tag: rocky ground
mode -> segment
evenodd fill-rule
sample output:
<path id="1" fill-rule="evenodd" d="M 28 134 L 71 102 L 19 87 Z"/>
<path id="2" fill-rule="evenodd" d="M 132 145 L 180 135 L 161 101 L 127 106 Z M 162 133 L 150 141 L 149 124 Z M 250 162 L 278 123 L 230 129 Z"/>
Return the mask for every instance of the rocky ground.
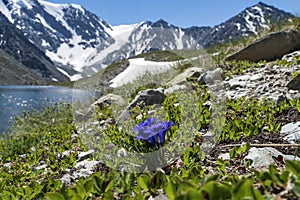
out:
<path id="1" fill-rule="evenodd" d="M 219 68 L 214 70 L 203 72 L 203 70 L 193 70 L 189 69 L 189 73 L 183 71 L 184 79 L 195 76 L 195 71 L 199 76 L 198 81 L 212 89 L 214 95 L 219 98 L 232 99 L 244 98 L 265 99 L 279 103 L 286 100 L 299 98 L 300 83 L 298 79 L 300 51 L 293 52 L 295 53 L 285 55 L 280 61 L 266 62 L 253 65 L 239 74 L 226 74 L 230 69 L 230 65 L 223 65 Z M 289 159 L 296 160 L 300 159 L 295 153 L 298 147 L 297 143 L 300 136 L 300 115 L 298 109 L 290 109 L 283 115 L 277 117 L 276 121 L 282 125 L 279 134 L 269 135 L 262 133 L 245 138 L 236 143 L 232 142 L 228 143 L 224 142 L 214 146 L 206 156 L 204 164 L 207 169 L 213 173 L 215 168 L 217 159 L 229 160 L 232 164 L 228 171 L 241 175 L 249 173 L 249 169 L 242 167 L 238 164 L 248 160 L 252 168 L 261 169 L 266 168 L 273 163 L 279 167 L 284 167 L 284 160 Z M 66 171 L 61 180 L 66 183 L 70 183 L 82 176 L 88 176 L 98 170 L 109 169 L 105 166 L 104 161 L 90 160 L 90 156 L 94 153 L 93 149 L 87 152 L 83 152 L 79 154 L 76 166 L 72 169 Z M 189 91 L 185 81 L 181 82 L 177 80 L 172 86 L 166 89 L 153 89 L 141 91 L 131 103 L 127 107 L 124 112 L 144 101 L 145 105 L 161 104 L 166 95 L 179 90 L 184 90 Z M 95 134 L 95 128 L 98 130 L 105 129 L 106 125 L 112 123 L 111 119 L 104 119 L 100 121 L 91 121 L 82 126 L 78 127 L 78 134 L 74 137 L 80 137 L 80 134 Z M 111 105 L 117 102 L 124 103 L 121 96 L 111 94 L 100 99 L 92 105 L 89 111 L 91 112 L 96 106 Z M 239 147 L 248 142 L 251 148 L 241 156 L 234 160 L 230 159 L 229 150 L 236 146 Z M 126 150 L 120 147 L 117 153 L 126 156 Z M 81 120 L 86 120 L 84 114 L 76 113 Z M 180 166 L 180 159 L 172 163 L 177 166 Z"/>

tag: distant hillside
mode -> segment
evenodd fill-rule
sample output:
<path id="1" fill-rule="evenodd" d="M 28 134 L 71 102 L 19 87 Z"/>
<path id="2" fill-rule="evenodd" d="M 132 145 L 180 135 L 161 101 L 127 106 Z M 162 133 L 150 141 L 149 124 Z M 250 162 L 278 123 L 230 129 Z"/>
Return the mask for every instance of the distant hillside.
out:
<path id="1" fill-rule="evenodd" d="M 11 56 L 2 50 L 0 48 L 0 84 L 22 84 L 31 85 L 42 84 L 46 84 L 46 81 L 44 81 L 39 77 L 29 70 L 26 66 L 22 65 L 19 61 L 16 60 Z"/>

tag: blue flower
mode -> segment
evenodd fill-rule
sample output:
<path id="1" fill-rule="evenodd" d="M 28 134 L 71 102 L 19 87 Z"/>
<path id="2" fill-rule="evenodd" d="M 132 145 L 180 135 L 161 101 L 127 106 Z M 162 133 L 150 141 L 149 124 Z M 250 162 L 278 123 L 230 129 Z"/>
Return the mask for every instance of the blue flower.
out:
<path id="1" fill-rule="evenodd" d="M 175 125 L 172 121 L 168 121 L 162 122 L 159 121 L 155 118 L 148 118 L 146 121 L 142 122 L 135 127 L 132 131 L 134 132 L 138 132 L 138 134 L 136 137 L 137 140 L 143 140 L 151 144 L 163 144 L 165 140 L 165 136 L 170 127 Z"/>

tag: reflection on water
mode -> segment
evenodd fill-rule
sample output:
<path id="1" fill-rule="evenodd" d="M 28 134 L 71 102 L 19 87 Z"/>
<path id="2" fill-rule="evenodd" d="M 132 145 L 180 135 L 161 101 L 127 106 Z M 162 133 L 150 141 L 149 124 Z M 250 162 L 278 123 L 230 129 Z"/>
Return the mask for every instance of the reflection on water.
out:
<path id="1" fill-rule="evenodd" d="M 96 97 L 93 92 L 84 90 L 65 88 L 66 87 L 44 86 L 34 86 L 12 85 L 0 85 L 0 134 L 6 131 L 13 121 L 15 115 L 20 116 L 24 111 L 41 110 L 47 106 L 55 103 L 64 102 L 74 103 L 80 102 L 86 104 Z"/>

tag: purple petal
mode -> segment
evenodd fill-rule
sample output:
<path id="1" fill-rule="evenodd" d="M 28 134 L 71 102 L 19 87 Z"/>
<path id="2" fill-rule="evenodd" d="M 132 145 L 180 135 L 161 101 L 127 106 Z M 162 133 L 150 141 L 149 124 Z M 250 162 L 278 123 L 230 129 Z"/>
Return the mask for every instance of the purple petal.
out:
<path id="1" fill-rule="evenodd" d="M 138 124 L 132 131 L 134 132 L 138 132 L 138 134 L 136 137 L 136 139 L 143 140 L 147 142 L 154 143 L 164 143 L 165 139 L 165 136 L 167 132 L 170 127 L 175 125 L 174 122 L 170 121 L 160 122 L 156 119 L 158 118 L 147 118 L 147 120 Z"/>

